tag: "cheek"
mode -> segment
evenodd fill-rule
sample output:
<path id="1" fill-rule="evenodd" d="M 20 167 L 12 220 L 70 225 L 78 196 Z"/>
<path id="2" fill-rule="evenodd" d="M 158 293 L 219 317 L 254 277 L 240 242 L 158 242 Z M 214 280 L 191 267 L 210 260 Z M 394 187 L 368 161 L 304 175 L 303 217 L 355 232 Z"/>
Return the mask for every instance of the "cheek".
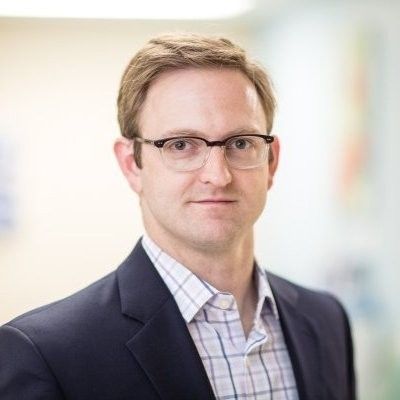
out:
<path id="1" fill-rule="evenodd" d="M 247 174 L 242 175 L 244 176 L 240 176 L 240 182 L 238 182 L 238 186 L 245 192 L 255 197 L 262 194 L 267 192 L 268 180 L 268 174 L 264 171 L 253 171 L 249 170 L 253 173 Z"/>
<path id="2" fill-rule="evenodd" d="M 248 206 L 251 210 L 250 211 L 256 214 L 260 213 L 264 207 L 266 201 L 267 193 L 267 174 L 261 174 L 252 178 L 250 177 L 244 177 L 241 187 L 242 192 L 244 197 L 246 197 Z"/>
<path id="3" fill-rule="evenodd" d="M 181 200 L 183 199 L 189 185 L 186 181 L 183 176 L 166 171 L 159 170 L 157 171 L 148 171 L 149 173 L 144 175 L 142 181 L 142 200 L 154 205 L 158 208 L 161 208 L 165 212 L 178 206 L 181 204 Z"/>

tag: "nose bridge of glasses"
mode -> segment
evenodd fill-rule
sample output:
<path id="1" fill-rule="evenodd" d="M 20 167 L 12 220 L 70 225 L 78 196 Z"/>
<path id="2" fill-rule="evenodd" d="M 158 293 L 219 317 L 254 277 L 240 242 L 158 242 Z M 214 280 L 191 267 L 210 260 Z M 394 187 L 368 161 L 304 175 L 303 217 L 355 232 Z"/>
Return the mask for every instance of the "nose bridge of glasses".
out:
<path id="1" fill-rule="evenodd" d="M 226 145 L 226 141 L 205 141 L 208 147 L 215 147 L 217 146 L 222 148 L 223 147 Z"/>
<path id="2" fill-rule="evenodd" d="M 211 142 L 208 142 L 206 147 L 208 151 L 206 152 L 205 157 L 203 162 L 203 166 L 206 164 L 210 164 L 215 166 L 215 163 L 219 164 L 223 164 L 225 168 L 229 165 L 227 163 L 228 161 L 226 155 L 225 147 L 225 143 L 221 141 L 215 141 Z M 217 148 L 217 152 L 214 151 L 215 154 L 212 157 L 211 155 L 213 148 Z M 213 158 L 214 158 L 211 162 L 211 164 L 209 160 Z"/>
<path id="3" fill-rule="evenodd" d="M 208 162 L 208 160 L 210 157 L 211 152 L 212 148 L 219 147 L 220 151 L 221 154 L 222 152 L 225 158 L 224 162 L 225 161 L 227 161 L 226 158 L 226 144 L 227 140 L 219 141 L 221 140 L 215 141 L 210 141 L 204 140 L 205 144 L 206 143 L 208 151 L 206 157 L 205 162 Z"/>

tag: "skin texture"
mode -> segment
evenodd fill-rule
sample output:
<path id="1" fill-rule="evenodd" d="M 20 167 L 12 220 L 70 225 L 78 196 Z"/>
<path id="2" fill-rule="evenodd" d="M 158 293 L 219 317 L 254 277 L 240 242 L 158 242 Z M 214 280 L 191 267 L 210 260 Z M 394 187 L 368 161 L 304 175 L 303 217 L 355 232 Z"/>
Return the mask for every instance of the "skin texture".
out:
<path id="1" fill-rule="evenodd" d="M 145 228 L 152 239 L 163 249 L 199 276 L 214 285 L 217 289 L 231 292 L 236 298 L 245 330 L 250 329 L 256 301 L 256 292 L 252 279 L 253 257 L 253 226 L 264 209 L 268 191 L 272 184 L 278 161 L 279 143 L 277 139 L 272 143 L 273 161 L 256 168 L 245 170 L 234 169 L 228 166 L 221 148 L 213 147 L 207 163 L 198 170 L 190 172 L 175 172 L 165 167 L 158 149 L 150 145 L 142 145 L 142 169 L 136 166 L 132 153 L 132 142 L 120 137 L 115 143 L 114 150 L 120 166 L 131 187 L 139 196 Z M 241 72 L 228 69 L 193 69 L 164 72 L 151 86 L 141 111 L 139 124 L 143 138 L 154 139 L 185 134 L 196 135 L 211 140 L 221 140 L 231 135 L 241 133 L 266 133 L 266 119 L 257 93 L 253 85 Z"/>

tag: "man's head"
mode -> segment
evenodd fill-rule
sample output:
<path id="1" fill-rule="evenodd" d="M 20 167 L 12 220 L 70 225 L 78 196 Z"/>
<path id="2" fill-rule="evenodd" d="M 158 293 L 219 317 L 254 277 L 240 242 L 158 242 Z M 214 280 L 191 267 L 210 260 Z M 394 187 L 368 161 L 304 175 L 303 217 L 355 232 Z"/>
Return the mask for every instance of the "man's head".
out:
<path id="1" fill-rule="evenodd" d="M 229 40 L 221 37 L 215 37 L 192 34 L 169 34 L 153 38 L 141 49 L 135 55 L 129 63 L 122 77 L 118 99 L 118 118 L 122 135 L 127 138 L 131 139 L 136 136 L 141 136 L 140 123 L 140 113 L 148 91 L 153 82 L 164 72 L 175 70 L 193 68 L 213 68 L 217 69 L 226 68 L 240 71 L 253 83 L 257 92 L 267 120 L 267 134 L 272 130 L 275 108 L 275 101 L 269 78 L 264 69 L 248 57 L 243 49 Z M 135 143 L 135 160 L 138 166 L 141 167 L 141 143 Z"/>
<path id="2" fill-rule="evenodd" d="M 117 139 L 114 148 L 120 167 L 131 187 L 139 196 L 145 228 L 152 238 L 164 249 L 196 248 L 208 252 L 226 251 L 239 243 L 251 243 L 254 224 L 263 210 L 268 191 L 272 184 L 279 157 L 279 141 L 267 134 L 271 131 L 275 104 L 268 78 L 264 71 L 246 58 L 244 51 L 227 40 L 189 35 L 179 36 L 164 36 L 153 40 L 135 55 L 124 74 L 118 101 L 121 129 L 124 137 Z M 138 144 L 141 144 L 140 162 L 138 162 Z M 268 148 L 274 156 L 267 160 Z"/>

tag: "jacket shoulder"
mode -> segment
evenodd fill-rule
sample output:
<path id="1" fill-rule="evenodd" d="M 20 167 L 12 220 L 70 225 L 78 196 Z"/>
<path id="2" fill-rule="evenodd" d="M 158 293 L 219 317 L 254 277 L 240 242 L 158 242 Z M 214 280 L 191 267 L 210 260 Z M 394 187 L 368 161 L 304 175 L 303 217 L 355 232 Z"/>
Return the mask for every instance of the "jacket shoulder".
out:
<path id="1" fill-rule="evenodd" d="M 301 312 L 313 319 L 322 322 L 336 322 L 340 321 L 347 325 L 348 325 L 348 316 L 341 302 L 336 296 L 329 292 L 320 290 L 313 289 L 300 285 L 289 280 L 269 272 L 268 273 L 268 279 L 271 285 L 272 290 L 276 296 L 292 304 Z"/>
<path id="2" fill-rule="evenodd" d="M 116 308 L 120 308 L 120 303 L 118 295 L 118 288 L 115 271 L 73 294 L 65 298 L 40 307 L 32 310 L 21 315 L 8 322 L 5 326 L 10 326 L 23 332 L 30 337 L 40 336 L 41 337 L 63 337 L 68 332 L 80 331 L 80 332 L 97 321 L 98 323 Z"/>

